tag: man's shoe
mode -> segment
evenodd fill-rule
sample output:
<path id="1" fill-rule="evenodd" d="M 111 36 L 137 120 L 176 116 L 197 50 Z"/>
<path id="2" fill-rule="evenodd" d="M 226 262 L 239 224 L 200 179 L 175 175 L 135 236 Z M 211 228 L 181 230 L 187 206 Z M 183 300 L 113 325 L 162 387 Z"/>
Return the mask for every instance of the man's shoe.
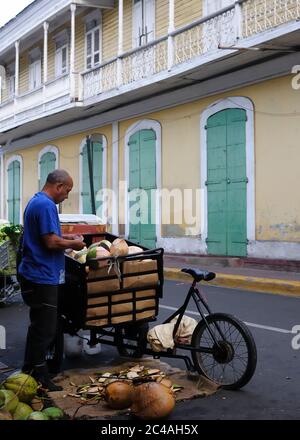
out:
<path id="1" fill-rule="evenodd" d="M 62 391 L 63 389 L 61 386 L 57 385 L 53 382 L 51 381 L 48 370 L 46 365 L 44 365 L 39 367 L 35 367 L 32 373 L 32 375 L 42 386 L 42 388 L 46 389 L 51 392 L 54 391 Z"/>

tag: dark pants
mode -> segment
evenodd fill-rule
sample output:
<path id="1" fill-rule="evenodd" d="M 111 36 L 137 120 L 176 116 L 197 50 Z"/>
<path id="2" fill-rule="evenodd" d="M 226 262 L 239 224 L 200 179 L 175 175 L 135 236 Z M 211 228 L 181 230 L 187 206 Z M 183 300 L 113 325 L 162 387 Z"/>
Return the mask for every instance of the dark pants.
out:
<path id="1" fill-rule="evenodd" d="M 26 305 L 30 307 L 30 324 L 28 329 L 23 370 L 24 369 L 31 369 L 45 364 L 47 352 L 56 335 L 57 319 L 58 286 L 54 285 L 36 284 L 29 281 L 22 277 L 21 277 L 20 281 L 23 299 Z"/>

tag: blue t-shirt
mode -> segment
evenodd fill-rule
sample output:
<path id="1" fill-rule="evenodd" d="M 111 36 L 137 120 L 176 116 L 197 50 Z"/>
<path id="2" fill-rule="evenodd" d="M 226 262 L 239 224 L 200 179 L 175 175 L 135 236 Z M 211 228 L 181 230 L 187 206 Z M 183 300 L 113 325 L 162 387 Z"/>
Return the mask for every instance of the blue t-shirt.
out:
<path id="1" fill-rule="evenodd" d="M 42 240 L 43 235 L 52 233 L 61 236 L 61 229 L 56 205 L 52 199 L 44 192 L 39 192 L 32 197 L 25 210 L 24 217 L 23 256 L 19 268 L 19 273 L 28 280 L 38 284 L 56 285 L 64 283 L 65 268 L 64 259 L 64 252 L 60 250 L 48 250 Z"/>

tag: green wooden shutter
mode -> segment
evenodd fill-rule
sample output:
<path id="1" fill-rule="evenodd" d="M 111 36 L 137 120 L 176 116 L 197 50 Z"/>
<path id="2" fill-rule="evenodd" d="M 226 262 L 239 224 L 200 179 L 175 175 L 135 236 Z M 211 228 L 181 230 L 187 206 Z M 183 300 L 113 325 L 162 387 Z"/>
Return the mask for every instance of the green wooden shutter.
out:
<path id="1" fill-rule="evenodd" d="M 20 195 L 20 162 L 16 160 L 9 165 L 8 170 L 8 197 L 7 201 L 8 205 L 8 219 L 10 223 L 15 224 L 20 224 L 20 202 L 21 204 Z"/>
<path id="2" fill-rule="evenodd" d="M 151 192 L 156 189 L 156 136 L 154 130 L 140 130 L 140 174 L 141 188 L 147 192 L 147 207 L 144 203 L 144 199 L 141 199 L 141 219 L 147 219 L 147 223 L 141 222 L 141 244 L 149 248 L 155 248 L 156 244 L 156 231 L 155 212 L 156 208 L 155 203 L 155 199 L 151 200 Z"/>
<path id="3" fill-rule="evenodd" d="M 140 188 L 140 155 L 139 136 L 139 132 L 138 132 L 131 136 L 128 144 L 129 148 L 129 185 L 128 189 L 129 193 L 128 195 L 129 201 L 129 240 L 130 240 L 138 244 L 140 243 L 140 222 L 136 223 L 136 222 L 132 220 L 132 214 L 135 214 L 140 207 L 135 199 L 135 196 L 131 201 L 131 195 L 134 194 L 134 196 L 136 191 L 132 194 L 131 192 Z"/>
<path id="4" fill-rule="evenodd" d="M 97 195 L 98 191 L 102 189 L 103 163 L 103 146 L 102 142 L 98 141 L 92 141 L 91 144 L 91 150 L 93 169 L 94 197 L 95 195 L 96 212 L 98 216 L 102 217 L 102 204 L 101 200 L 97 200 Z M 83 214 L 92 214 L 91 194 L 90 189 L 89 170 L 88 161 L 87 146 L 85 145 L 82 151 L 82 198 Z"/>
<path id="5" fill-rule="evenodd" d="M 247 186 L 246 163 L 246 131 L 245 127 L 246 119 L 246 111 L 241 109 L 231 109 L 227 111 L 227 226 L 227 255 L 232 256 L 247 256 L 247 221 L 246 217 L 247 207 Z"/>
<path id="6" fill-rule="evenodd" d="M 210 117 L 207 122 L 207 183 L 206 181 L 208 196 L 208 236 L 207 240 L 208 250 L 209 254 L 227 255 L 226 243 L 227 224 L 226 209 L 227 200 L 226 187 L 226 112 L 222 111 Z"/>
<path id="7" fill-rule="evenodd" d="M 246 149 L 246 111 L 241 109 L 227 109 L 217 113 L 209 118 L 207 124 L 207 174 L 208 208 L 208 236 L 207 241 L 209 254 L 236 256 L 247 256 L 247 223 L 246 219 L 247 203 Z"/>
<path id="8" fill-rule="evenodd" d="M 155 201 L 151 199 L 151 190 L 156 190 L 156 138 L 154 130 L 141 130 L 130 137 L 129 144 L 129 208 L 130 212 L 129 219 L 129 239 L 132 241 L 150 248 L 154 248 L 156 243 Z M 147 195 L 147 199 L 141 195 L 136 201 L 136 189 L 144 190 Z M 139 212 L 139 221 L 136 225 L 131 216 Z M 131 201 L 131 194 L 135 195 Z"/>
<path id="9" fill-rule="evenodd" d="M 46 152 L 48 153 L 43 154 L 40 160 L 40 175 L 39 188 L 41 191 L 44 185 L 45 185 L 48 174 L 55 170 L 56 168 L 56 157 L 55 153 L 51 152 Z"/>

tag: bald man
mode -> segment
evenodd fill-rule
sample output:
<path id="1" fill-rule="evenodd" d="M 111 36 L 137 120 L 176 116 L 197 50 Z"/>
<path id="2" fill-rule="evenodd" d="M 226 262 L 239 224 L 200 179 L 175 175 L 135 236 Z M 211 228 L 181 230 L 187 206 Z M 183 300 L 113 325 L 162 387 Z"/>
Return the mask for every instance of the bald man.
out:
<path id="1" fill-rule="evenodd" d="M 57 391 L 61 389 L 50 380 L 46 362 L 46 357 L 49 347 L 55 338 L 57 326 L 57 307 L 59 286 L 64 283 L 65 267 L 64 250 L 70 248 L 74 250 L 81 250 L 85 245 L 82 239 L 69 239 L 62 237 L 59 219 L 56 205 L 64 201 L 73 187 L 73 181 L 70 175 L 64 170 L 56 170 L 48 175 L 46 182 L 41 192 L 36 193 L 29 202 L 24 213 L 24 230 L 22 252 L 22 259 L 18 269 L 23 299 L 30 308 L 30 323 L 27 335 L 24 364 L 22 371 L 33 376 L 46 388 L 50 391 Z"/>

